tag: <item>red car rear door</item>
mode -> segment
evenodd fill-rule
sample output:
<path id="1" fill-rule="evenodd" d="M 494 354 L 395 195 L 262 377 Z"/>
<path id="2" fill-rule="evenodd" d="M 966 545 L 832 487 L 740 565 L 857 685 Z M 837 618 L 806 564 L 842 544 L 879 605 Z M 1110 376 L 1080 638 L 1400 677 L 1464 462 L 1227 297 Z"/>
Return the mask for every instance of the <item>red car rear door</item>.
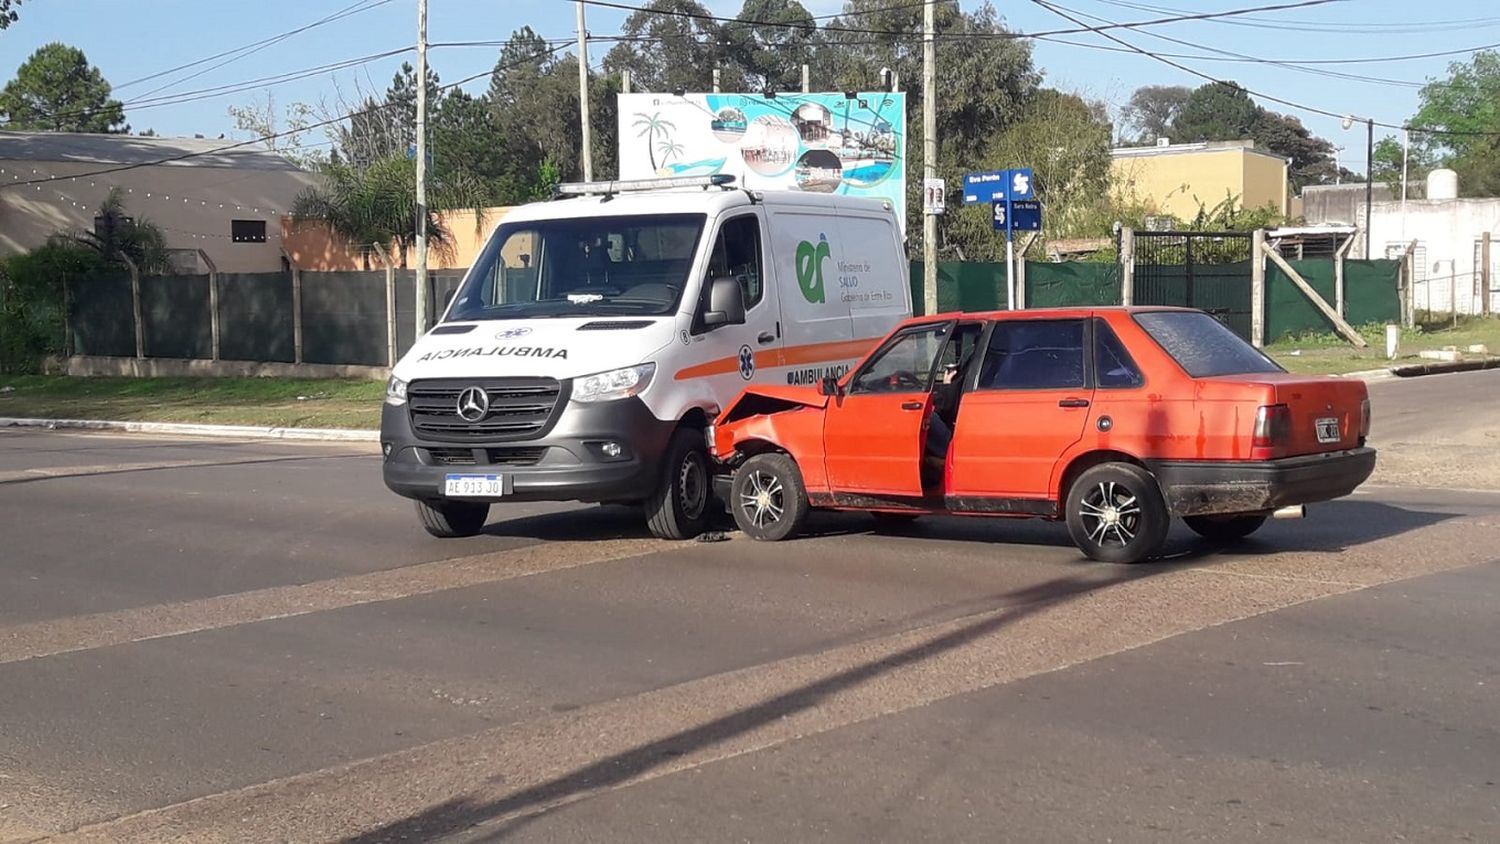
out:
<path id="1" fill-rule="evenodd" d="M 893 336 L 854 373 L 843 396 L 831 400 L 825 411 L 824 434 L 826 470 L 832 490 L 918 497 L 923 493 L 920 469 L 927 417 L 931 407 L 934 370 L 953 323 L 917 325 Z"/>

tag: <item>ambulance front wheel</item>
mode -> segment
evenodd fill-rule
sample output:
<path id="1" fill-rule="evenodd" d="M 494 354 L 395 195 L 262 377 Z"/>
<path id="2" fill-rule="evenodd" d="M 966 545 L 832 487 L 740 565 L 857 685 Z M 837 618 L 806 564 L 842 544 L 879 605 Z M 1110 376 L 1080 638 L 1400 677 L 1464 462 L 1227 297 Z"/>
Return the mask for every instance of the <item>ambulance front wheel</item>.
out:
<path id="1" fill-rule="evenodd" d="M 702 533 L 706 526 L 711 496 L 711 480 L 709 462 L 701 432 L 690 428 L 681 428 L 673 434 L 663 458 L 663 470 L 656 489 L 644 503 L 649 529 L 658 538 L 676 540 L 691 539 Z"/>

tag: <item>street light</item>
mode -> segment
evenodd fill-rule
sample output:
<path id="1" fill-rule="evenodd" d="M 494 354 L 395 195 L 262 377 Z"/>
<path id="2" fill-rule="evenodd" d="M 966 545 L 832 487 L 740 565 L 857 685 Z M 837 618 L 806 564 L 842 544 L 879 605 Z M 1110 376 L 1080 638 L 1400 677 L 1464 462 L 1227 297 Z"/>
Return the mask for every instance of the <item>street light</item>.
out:
<path id="1" fill-rule="evenodd" d="M 1373 221 L 1372 213 L 1373 195 L 1373 145 L 1374 123 L 1372 118 L 1367 118 L 1363 120 L 1367 125 L 1367 162 L 1366 185 L 1366 216 L 1364 257 L 1368 261 L 1371 257 L 1371 232 Z M 1351 115 L 1346 115 L 1342 121 L 1342 128 L 1346 130 L 1350 129 L 1358 119 Z"/>

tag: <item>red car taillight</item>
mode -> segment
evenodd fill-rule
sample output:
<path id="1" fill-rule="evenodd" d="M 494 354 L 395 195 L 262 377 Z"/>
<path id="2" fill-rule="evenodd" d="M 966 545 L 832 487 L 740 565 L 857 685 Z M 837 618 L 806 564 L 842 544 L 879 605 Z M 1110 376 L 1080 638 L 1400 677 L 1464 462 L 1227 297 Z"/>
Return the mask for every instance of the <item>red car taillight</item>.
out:
<path id="1" fill-rule="evenodd" d="M 1278 458 L 1287 445 L 1291 430 L 1291 409 L 1285 404 L 1258 407 L 1252 441 L 1251 458 L 1261 460 Z"/>
<path id="2" fill-rule="evenodd" d="M 1367 398 L 1362 401 L 1361 407 L 1360 430 L 1359 439 L 1362 445 L 1369 435 L 1371 427 L 1371 407 L 1370 400 Z"/>

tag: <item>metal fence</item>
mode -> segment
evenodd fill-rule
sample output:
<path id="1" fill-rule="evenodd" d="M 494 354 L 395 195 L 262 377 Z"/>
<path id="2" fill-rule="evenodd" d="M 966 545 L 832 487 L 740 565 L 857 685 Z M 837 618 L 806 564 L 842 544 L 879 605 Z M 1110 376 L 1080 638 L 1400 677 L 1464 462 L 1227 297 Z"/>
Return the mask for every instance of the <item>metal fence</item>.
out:
<path id="1" fill-rule="evenodd" d="M 415 336 L 415 273 L 408 270 L 357 272 L 312 272 L 295 270 L 277 273 L 138 276 L 122 273 L 70 282 L 66 294 L 70 303 L 67 331 L 70 355 L 374 366 L 390 365 L 413 344 Z M 440 312 L 462 278 L 462 269 L 429 273 L 428 288 L 431 319 Z"/>
<path id="2" fill-rule="evenodd" d="M 1200 232 L 1159 232 L 1141 231 L 1134 234 L 1134 275 L 1133 304 L 1164 305 L 1198 308 L 1217 317 L 1242 337 L 1250 338 L 1252 327 L 1252 235 L 1248 233 Z"/>

